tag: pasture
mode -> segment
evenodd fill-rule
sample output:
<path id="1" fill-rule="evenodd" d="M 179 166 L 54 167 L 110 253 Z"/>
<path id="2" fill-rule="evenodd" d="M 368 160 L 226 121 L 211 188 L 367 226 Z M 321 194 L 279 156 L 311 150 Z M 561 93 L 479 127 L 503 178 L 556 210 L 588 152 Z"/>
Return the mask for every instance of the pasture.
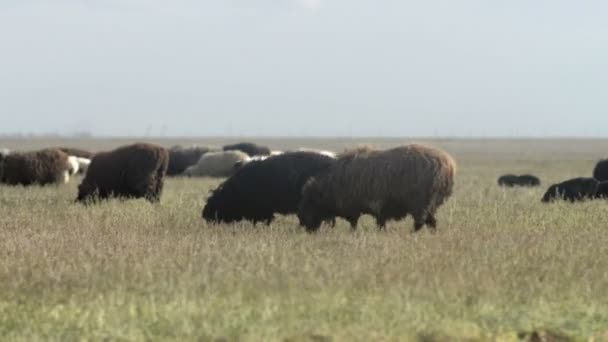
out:
<path id="1" fill-rule="evenodd" d="M 336 150 L 362 143 L 385 147 L 417 141 L 442 148 L 453 155 L 459 164 L 454 195 L 438 212 L 438 232 L 434 235 L 426 229 L 413 235 L 413 221 L 389 222 L 385 231 L 378 231 L 372 219 L 364 216 L 356 233 L 341 219 L 334 228 L 324 225 L 318 234 L 308 234 L 299 227 L 296 216 L 280 217 L 269 227 L 245 222 L 228 225 L 208 225 L 200 218 L 204 199 L 221 179 L 168 178 L 160 205 L 141 200 L 125 201 L 114 200 L 88 207 L 74 203 L 80 176 L 61 187 L 0 187 L 0 340 L 89 340 L 312 341 L 443 341 L 466 340 L 472 341 L 534 339 L 534 334 L 579 341 L 608 339 L 608 202 L 541 204 L 540 199 L 549 184 L 575 176 L 590 176 L 597 158 L 608 155 L 608 140 L 525 140 L 289 139 L 251 139 L 279 150 L 304 146 Z M 27 149 L 63 145 L 100 150 L 142 140 L 169 146 L 178 142 L 216 145 L 241 139 L 115 139 L 111 140 L 11 139 L 0 139 L 0 147 Z M 497 176 L 506 173 L 534 173 L 544 182 L 539 188 L 507 189 L 496 186 Z"/>

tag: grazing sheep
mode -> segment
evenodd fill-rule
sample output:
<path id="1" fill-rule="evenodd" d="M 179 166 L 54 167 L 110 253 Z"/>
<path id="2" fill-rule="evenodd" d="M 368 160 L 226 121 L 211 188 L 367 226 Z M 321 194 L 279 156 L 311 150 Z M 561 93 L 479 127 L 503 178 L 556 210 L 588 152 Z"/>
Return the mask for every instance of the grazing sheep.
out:
<path id="1" fill-rule="evenodd" d="M 66 147 L 59 147 L 55 149 L 58 149 L 69 155 L 74 156 L 81 158 L 85 158 L 90 159 L 95 155 L 92 152 L 76 148 Z"/>
<path id="2" fill-rule="evenodd" d="M 518 182 L 519 178 L 517 175 L 509 174 L 505 174 L 507 175 L 503 175 L 498 178 L 498 185 L 501 186 L 511 187 L 515 186 Z"/>
<path id="3" fill-rule="evenodd" d="M 196 164 L 203 154 L 217 150 L 207 147 L 201 147 L 195 146 L 185 147 L 177 145 L 169 149 L 169 164 L 167 172 L 167 176 L 172 176 L 181 175 L 189 167 Z"/>
<path id="4" fill-rule="evenodd" d="M 572 202 L 595 198 L 598 189 L 599 183 L 595 178 L 581 178 L 572 179 L 556 184 L 550 186 L 544 195 L 541 201 L 546 203 L 561 199 Z"/>
<path id="5" fill-rule="evenodd" d="M 524 186 L 532 186 L 530 187 L 536 186 L 540 186 L 541 182 L 539 178 L 533 175 L 529 174 L 519 175 L 519 185 Z"/>
<path id="6" fill-rule="evenodd" d="M 10 185 L 20 185 L 27 186 L 36 184 L 40 185 L 57 184 L 66 183 L 69 179 L 69 170 L 68 155 L 61 151 L 56 149 L 45 149 L 39 151 L 22 153 L 14 152 L 7 155 L 0 155 L 0 183 L 4 183 Z"/>
<path id="7" fill-rule="evenodd" d="M 206 176 L 211 177 L 227 177 L 233 174 L 236 169 L 235 166 L 238 163 L 248 159 L 249 157 L 246 153 L 239 151 L 223 151 L 219 152 L 210 152 L 203 155 L 195 165 L 188 167 L 183 174 L 192 177 L 202 177 Z"/>
<path id="8" fill-rule="evenodd" d="M 92 160 L 85 177 L 79 187 L 77 201 L 82 202 L 98 199 L 104 199 L 109 197 L 144 198 L 151 202 L 159 202 L 168 165 L 168 151 L 162 147 L 150 144 L 138 143 L 132 145 L 124 146 L 109 152 L 102 152 L 96 153 Z"/>
<path id="9" fill-rule="evenodd" d="M 537 176 L 527 174 L 525 175 L 521 175 L 517 176 L 517 175 L 508 174 L 501 176 L 498 180 L 498 184 L 501 186 L 509 187 L 522 186 L 531 187 L 540 185 L 540 180 Z"/>
<path id="10" fill-rule="evenodd" d="M 292 152 L 269 158 L 262 161 L 250 162 L 221 184 L 209 197 L 202 213 L 203 218 L 208 221 L 229 222 L 244 220 L 250 220 L 254 222 L 262 221 L 269 225 L 273 219 L 275 213 L 284 214 L 292 214 L 297 212 L 299 203 L 301 198 L 302 188 L 308 179 L 325 173 L 336 160 L 313 152 Z"/>
<path id="11" fill-rule="evenodd" d="M 595 167 L 593 173 L 593 177 L 597 180 L 601 182 L 608 181 L 608 159 L 603 159 L 599 161 L 598 162 Z"/>
<path id="12" fill-rule="evenodd" d="M 382 151 L 363 148 L 343 153 L 325 175 L 309 180 L 303 190 L 303 195 L 298 214 L 301 223 L 309 231 L 317 231 L 322 221 L 339 216 L 348 220 L 352 228 L 356 228 L 359 217 L 363 214 L 370 214 L 374 216 L 378 225 L 383 228 L 388 219 L 403 219 L 410 213 L 414 219 L 416 232 L 426 224 L 434 231 L 436 226 L 435 212 L 452 193 L 456 165 L 451 156 L 441 150 L 414 144 Z"/>
<path id="13" fill-rule="evenodd" d="M 223 151 L 239 151 L 243 152 L 252 157 L 262 155 L 270 155 L 271 153 L 270 149 L 267 147 L 254 144 L 254 143 L 243 142 L 238 144 L 227 145 L 223 147 Z"/>

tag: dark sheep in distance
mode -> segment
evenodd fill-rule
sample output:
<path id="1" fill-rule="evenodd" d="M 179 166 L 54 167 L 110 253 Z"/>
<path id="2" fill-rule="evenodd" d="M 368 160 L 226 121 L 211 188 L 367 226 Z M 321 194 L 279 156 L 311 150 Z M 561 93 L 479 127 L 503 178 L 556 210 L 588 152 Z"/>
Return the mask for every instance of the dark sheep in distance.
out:
<path id="1" fill-rule="evenodd" d="M 601 182 L 608 181 L 608 159 L 601 159 L 596 165 L 593 172 L 593 177 L 597 180 Z"/>
<path id="2" fill-rule="evenodd" d="M 202 155 L 208 152 L 212 151 L 212 149 L 208 147 L 202 147 L 194 146 L 188 147 L 178 146 L 174 146 L 169 149 L 169 163 L 167 173 L 168 176 L 172 176 L 181 175 L 189 167 L 196 164 Z"/>
<path id="3" fill-rule="evenodd" d="M 79 187 L 77 201 L 82 202 L 98 199 L 104 199 L 112 196 L 130 198 L 144 198 L 151 202 L 159 202 L 168 165 L 168 151 L 162 147 L 150 144 L 138 143 L 132 145 L 124 146 L 109 152 L 102 152 L 96 153 L 92 160 L 85 177 Z"/>
<path id="4" fill-rule="evenodd" d="M 586 200 L 595 198 L 598 190 L 599 182 L 593 178 L 575 178 L 559 183 L 551 185 L 544 195 L 541 201 L 544 203 L 552 202 L 561 199 L 573 202 Z"/>
<path id="5" fill-rule="evenodd" d="M 523 175 L 516 175 L 509 174 L 501 176 L 498 180 L 498 184 L 501 186 L 510 187 L 520 186 L 524 186 L 531 187 L 540 185 L 540 180 L 537 176 L 527 174 Z"/>
<path id="6" fill-rule="evenodd" d="M 317 231 L 322 221 L 339 216 L 348 220 L 352 228 L 356 228 L 359 217 L 363 214 L 370 214 L 374 216 L 379 227 L 384 227 L 387 220 L 404 218 L 410 213 L 414 219 L 416 232 L 426 224 L 434 231 L 436 226 L 435 212 L 452 193 L 456 168 L 455 162 L 450 155 L 440 150 L 420 145 L 414 144 L 382 151 L 363 148 L 341 154 L 329 172 L 320 177 L 309 180 L 303 190 L 303 195 L 298 214 L 301 223 L 309 231 Z"/>
<path id="7" fill-rule="evenodd" d="M 219 186 L 208 199 L 201 216 L 207 221 L 216 222 L 231 222 L 243 220 L 250 220 L 256 223 L 261 221 L 269 224 L 273 219 L 275 213 L 284 214 L 292 214 L 297 212 L 303 187 L 307 180 L 314 176 L 318 176 L 327 171 L 335 161 L 335 159 L 312 152 L 290 152 L 260 161 L 253 161 L 242 166 L 238 171 Z"/>
<path id="8" fill-rule="evenodd" d="M 516 185 L 518 181 L 519 177 L 516 175 L 510 174 L 506 174 L 508 175 L 503 175 L 498 178 L 498 185 L 501 186 L 512 187 Z"/>
<path id="9" fill-rule="evenodd" d="M 519 176 L 519 185 L 524 186 L 532 186 L 530 187 L 536 186 L 540 186 L 541 182 L 539 178 L 533 175 L 528 174 L 524 174 Z"/>
<path id="10" fill-rule="evenodd" d="M 229 145 L 225 145 L 223 148 L 224 151 L 238 150 L 247 154 L 251 157 L 265 155 L 270 155 L 271 151 L 268 147 L 257 145 L 253 143 L 245 142 Z"/>
<path id="11" fill-rule="evenodd" d="M 0 155 L 0 183 L 4 183 L 10 185 L 20 185 L 27 186 L 36 184 L 43 185 L 67 183 L 69 176 L 69 170 L 68 155 L 57 149 L 46 149 L 38 151 L 21 153 L 19 152 L 14 152 L 7 155 Z"/>

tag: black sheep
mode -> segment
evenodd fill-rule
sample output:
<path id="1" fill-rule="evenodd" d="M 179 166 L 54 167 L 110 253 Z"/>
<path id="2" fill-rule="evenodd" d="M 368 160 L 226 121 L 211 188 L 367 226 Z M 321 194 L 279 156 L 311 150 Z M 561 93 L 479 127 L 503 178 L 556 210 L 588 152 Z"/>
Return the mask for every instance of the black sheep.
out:
<path id="1" fill-rule="evenodd" d="M 239 169 L 236 173 L 221 184 L 209 197 L 202 213 L 203 219 L 213 222 L 231 222 L 243 220 L 250 220 L 256 223 L 260 221 L 269 224 L 273 219 L 275 213 L 284 214 L 292 214 L 297 212 L 304 184 L 312 177 L 318 176 L 326 172 L 334 164 L 334 159 L 314 152 L 290 152 L 260 161 L 250 162 Z"/>
<path id="2" fill-rule="evenodd" d="M 509 187 L 522 186 L 531 187 L 540 185 L 540 179 L 533 175 L 528 174 L 522 175 L 516 175 L 508 174 L 501 176 L 498 180 L 498 184 L 501 186 Z"/>
<path id="3" fill-rule="evenodd" d="M 559 183 L 550 186 L 542 198 L 542 202 L 546 203 L 561 199 L 572 202 L 586 200 L 595 198 L 598 190 L 599 182 L 593 178 L 584 178 L 575 178 Z"/>

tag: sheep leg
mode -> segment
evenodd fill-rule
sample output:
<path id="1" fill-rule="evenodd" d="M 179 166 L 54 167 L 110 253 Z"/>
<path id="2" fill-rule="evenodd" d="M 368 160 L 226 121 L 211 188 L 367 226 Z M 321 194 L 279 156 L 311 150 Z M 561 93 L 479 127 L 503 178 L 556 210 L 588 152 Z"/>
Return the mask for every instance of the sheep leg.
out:
<path id="1" fill-rule="evenodd" d="M 421 222 L 415 221 L 414 228 L 414 232 L 418 232 L 419 231 L 423 228 L 424 224 L 425 223 Z"/>
<path id="2" fill-rule="evenodd" d="M 164 177 L 166 173 L 166 170 L 161 167 L 157 170 L 156 181 L 156 185 L 154 190 L 155 202 L 160 202 L 160 198 L 163 191 L 164 185 Z"/>
<path id="3" fill-rule="evenodd" d="M 324 220 L 323 222 L 327 223 L 327 224 L 331 226 L 329 227 L 335 228 L 336 220 L 336 219 L 334 216 L 333 218 L 329 218 Z"/>
<path id="4" fill-rule="evenodd" d="M 385 217 L 381 216 L 377 217 L 376 218 L 376 222 L 380 230 L 384 230 L 386 227 L 386 221 L 387 221 Z"/>
<path id="5" fill-rule="evenodd" d="M 357 227 L 359 216 L 353 216 L 349 217 L 346 217 L 346 220 L 350 223 L 352 231 L 357 229 Z"/>
<path id="6" fill-rule="evenodd" d="M 429 214 L 426 219 L 425 222 L 425 223 L 429 228 L 432 232 L 434 232 L 436 231 L 437 221 L 435 217 L 431 214 Z"/>
<path id="7" fill-rule="evenodd" d="M 426 223 L 428 215 L 427 215 L 424 213 L 420 213 L 413 215 L 414 219 L 414 232 L 417 232 L 421 230 Z"/>

